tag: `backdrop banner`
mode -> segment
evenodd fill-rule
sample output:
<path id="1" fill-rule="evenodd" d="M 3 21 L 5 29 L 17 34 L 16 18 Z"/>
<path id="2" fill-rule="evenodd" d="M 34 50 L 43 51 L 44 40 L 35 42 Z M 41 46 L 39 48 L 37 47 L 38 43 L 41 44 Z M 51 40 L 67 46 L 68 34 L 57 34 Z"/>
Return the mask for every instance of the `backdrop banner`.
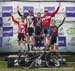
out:
<path id="1" fill-rule="evenodd" d="M 16 20 L 21 21 L 21 19 L 17 12 L 17 6 L 21 7 L 20 8 L 20 12 L 25 16 L 29 15 L 28 14 L 28 10 L 31 10 L 29 9 L 33 10 L 34 15 L 35 17 L 37 12 L 41 12 L 41 13 L 43 17 L 44 11 L 44 10 L 46 7 L 49 11 L 49 13 L 53 13 L 51 12 L 55 11 L 59 4 L 59 2 L 19 2 L 15 1 L 17 2 L 0 2 L 0 52 L 16 52 L 18 49 L 18 44 L 17 42 L 18 38 L 17 40 L 18 30 L 18 25 L 17 25 L 14 23 L 13 22 L 11 19 L 11 12 L 13 12 L 13 16 L 14 16 Z M 57 14 L 53 17 L 56 21 L 56 24 L 57 26 L 60 25 L 60 24 L 62 21 L 64 17 L 64 14 L 65 12 L 67 16 L 65 21 L 63 25 L 59 28 L 58 32 L 59 36 L 58 34 L 58 39 L 59 51 L 62 52 L 75 52 L 75 3 L 73 2 L 61 2 L 61 5 L 59 10 Z"/>

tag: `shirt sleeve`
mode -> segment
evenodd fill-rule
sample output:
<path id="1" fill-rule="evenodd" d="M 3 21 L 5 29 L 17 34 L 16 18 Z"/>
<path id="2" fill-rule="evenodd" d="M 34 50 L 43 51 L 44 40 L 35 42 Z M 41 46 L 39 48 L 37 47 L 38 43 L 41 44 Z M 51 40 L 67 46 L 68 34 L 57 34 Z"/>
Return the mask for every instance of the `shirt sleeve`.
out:
<path id="1" fill-rule="evenodd" d="M 58 12 L 60 7 L 58 6 L 56 10 L 52 13 L 49 15 L 53 16 Z"/>
<path id="2" fill-rule="evenodd" d="M 19 21 L 15 20 L 15 19 L 12 15 L 12 20 L 14 23 L 19 24 Z"/>

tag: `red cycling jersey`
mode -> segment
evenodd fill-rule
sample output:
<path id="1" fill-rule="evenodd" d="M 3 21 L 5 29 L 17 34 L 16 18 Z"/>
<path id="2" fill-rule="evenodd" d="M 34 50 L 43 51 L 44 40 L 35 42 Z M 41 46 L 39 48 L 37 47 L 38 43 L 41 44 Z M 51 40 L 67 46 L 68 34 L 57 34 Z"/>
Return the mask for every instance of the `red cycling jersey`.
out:
<path id="1" fill-rule="evenodd" d="M 18 24 L 18 33 L 24 33 L 24 36 L 26 36 L 26 32 L 27 24 L 25 23 L 20 22 L 14 19 L 13 15 L 12 17 L 12 21 L 17 24 Z"/>
<path id="2" fill-rule="evenodd" d="M 48 15 L 42 17 L 42 26 L 50 26 L 51 17 L 55 15 L 58 11 L 60 7 L 58 5 L 58 8 L 56 9 L 57 10 L 52 13 L 48 13 Z"/>

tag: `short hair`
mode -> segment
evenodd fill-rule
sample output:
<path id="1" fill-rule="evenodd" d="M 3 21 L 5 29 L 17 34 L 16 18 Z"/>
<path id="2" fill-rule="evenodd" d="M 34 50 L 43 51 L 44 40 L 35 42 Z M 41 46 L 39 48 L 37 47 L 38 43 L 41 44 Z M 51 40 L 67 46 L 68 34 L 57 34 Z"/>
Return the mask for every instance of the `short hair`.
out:
<path id="1" fill-rule="evenodd" d="M 39 12 L 36 13 L 41 15 L 41 13 Z"/>
<path id="2" fill-rule="evenodd" d="M 48 12 L 48 9 L 44 9 L 44 12 Z"/>
<path id="3" fill-rule="evenodd" d="M 27 12 L 34 13 L 32 12 L 34 11 L 30 10 Z"/>

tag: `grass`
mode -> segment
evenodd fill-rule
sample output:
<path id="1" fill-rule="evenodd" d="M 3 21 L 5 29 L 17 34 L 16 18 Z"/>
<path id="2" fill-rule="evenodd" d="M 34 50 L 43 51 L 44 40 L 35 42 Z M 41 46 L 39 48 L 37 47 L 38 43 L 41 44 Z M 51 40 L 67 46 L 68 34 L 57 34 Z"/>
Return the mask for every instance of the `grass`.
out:
<path id="1" fill-rule="evenodd" d="M 8 68 L 7 65 L 7 61 L 5 61 L 5 57 L 4 56 L 2 57 L 1 55 L 0 60 L 0 71 L 75 71 L 75 64 L 75 63 L 70 63 L 65 66 L 64 67 L 69 68 L 74 68 L 74 69 L 71 70 L 71 69 L 66 70 L 68 69 L 61 69 L 63 70 L 58 69 L 54 70 L 50 69 L 43 69 L 35 68 L 31 69 L 25 68 L 24 69 L 19 67 L 17 68 L 13 67 L 15 68 Z M 71 59 L 71 62 L 75 62 L 74 58 L 75 58 L 74 56 L 70 57 L 72 56 L 69 56 L 65 58 L 68 59 L 70 61 Z M 63 67 L 59 67 L 59 68 L 63 68 Z"/>
<path id="2" fill-rule="evenodd" d="M 65 57 L 68 62 L 75 62 L 75 55 L 70 55 Z"/>
<path id="3" fill-rule="evenodd" d="M 18 68 L 7 68 L 7 62 L 3 61 L 0 61 L 0 71 L 43 71 L 41 70 L 46 71 L 75 71 L 75 70 L 70 70 L 69 69 L 67 70 L 62 69 L 64 70 L 56 70 L 44 69 L 40 69 L 36 68 L 32 69 L 24 68 L 26 69 Z M 71 64 L 67 66 L 70 67 L 74 67 L 75 68 L 75 64 L 73 65 L 74 64 Z"/>
<path id="4" fill-rule="evenodd" d="M 26 69 L 18 68 L 7 68 L 7 62 L 5 61 L 0 61 L 0 71 L 43 71 L 41 70 L 46 71 L 72 71 L 70 70 L 56 70 L 44 69 L 40 69 L 36 68 L 32 69 L 24 68 Z M 75 64 L 71 64 L 66 67 L 74 67 L 75 69 Z M 75 70 L 71 70 L 74 71 L 75 71 Z"/>

